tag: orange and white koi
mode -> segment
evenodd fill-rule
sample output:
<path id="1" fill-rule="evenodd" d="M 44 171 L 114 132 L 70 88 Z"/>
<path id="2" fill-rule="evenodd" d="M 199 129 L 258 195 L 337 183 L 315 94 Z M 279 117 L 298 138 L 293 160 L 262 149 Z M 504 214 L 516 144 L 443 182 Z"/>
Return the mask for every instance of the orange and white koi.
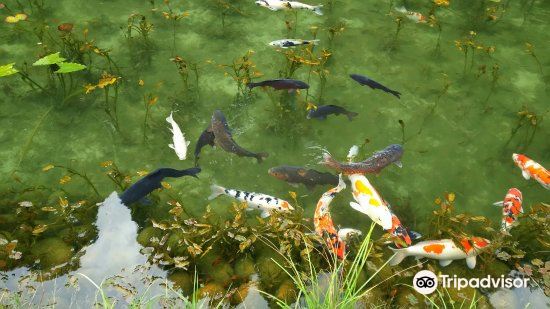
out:
<path id="1" fill-rule="evenodd" d="M 485 248 L 491 243 L 486 239 L 478 237 L 473 237 L 469 239 L 466 238 L 462 239 L 460 243 L 462 248 L 460 248 L 450 239 L 424 241 L 408 247 L 400 249 L 390 248 L 395 254 L 391 259 L 389 263 L 392 266 L 399 264 L 403 259 L 409 256 L 414 256 L 418 258 L 422 257 L 439 260 L 439 264 L 444 267 L 450 264 L 453 260 L 466 259 L 467 266 L 471 269 L 475 268 L 476 262 L 476 256 Z"/>
<path id="2" fill-rule="evenodd" d="M 353 196 L 357 203 L 353 202 L 350 202 L 350 206 L 354 209 L 367 215 L 377 224 L 381 225 L 384 230 L 390 230 L 392 227 L 392 214 L 386 203 L 364 175 L 358 174 L 352 174 L 348 176 L 352 186 L 353 192 Z"/>
<path id="3" fill-rule="evenodd" d="M 217 185 L 211 185 L 212 194 L 207 199 L 212 200 L 221 195 L 226 195 L 234 198 L 242 202 L 246 202 L 249 210 L 257 209 L 261 211 L 261 217 L 264 218 L 270 216 L 272 211 L 277 211 L 288 212 L 294 210 L 294 208 L 287 201 L 271 196 L 264 194 L 225 188 Z"/>
<path id="4" fill-rule="evenodd" d="M 395 246 L 398 248 L 406 247 L 411 245 L 412 241 L 407 230 L 401 223 L 399 219 L 396 215 L 392 213 L 392 226 L 390 230 L 388 230 L 389 233 L 395 237 L 399 239 L 394 241 Z M 403 246 L 403 242 L 404 242 L 405 246 Z"/>
<path id="5" fill-rule="evenodd" d="M 330 250 L 337 255 L 338 258 L 343 259 L 345 254 L 345 241 L 341 239 L 335 227 L 330 214 L 330 204 L 334 198 L 338 193 L 347 187 L 340 174 L 339 178 L 339 182 L 337 186 L 329 190 L 322 195 L 317 204 L 314 215 L 314 225 L 316 233 L 321 237 L 324 238 Z"/>
<path id="6" fill-rule="evenodd" d="M 511 188 L 507 193 L 503 201 L 498 202 L 494 203 L 495 206 L 499 206 L 503 207 L 502 212 L 503 216 L 501 226 L 501 230 L 505 232 L 509 231 L 515 222 L 517 222 L 518 216 L 521 213 L 523 213 L 522 202 L 522 194 L 520 190 L 516 188 Z"/>
<path id="7" fill-rule="evenodd" d="M 512 157 L 516 165 L 522 170 L 522 174 L 525 179 L 528 180 L 531 178 L 535 179 L 538 182 L 546 189 L 550 190 L 550 172 L 538 163 L 534 161 L 526 156 L 522 154 L 516 154 L 514 153 Z"/>
<path id="8" fill-rule="evenodd" d="M 418 12 L 410 11 L 409 11 L 404 7 L 399 7 L 395 8 L 396 11 L 403 14 L 409 19 L 417 23 L 425 23 L 427 22 L 427 18 L 422 14 Z"/>

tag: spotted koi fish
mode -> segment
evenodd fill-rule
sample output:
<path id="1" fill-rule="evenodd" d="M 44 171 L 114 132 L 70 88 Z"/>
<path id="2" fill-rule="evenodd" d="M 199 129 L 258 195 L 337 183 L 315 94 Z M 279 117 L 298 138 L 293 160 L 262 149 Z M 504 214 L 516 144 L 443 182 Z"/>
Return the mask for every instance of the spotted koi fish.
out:
<path id="1" fill-rule="evenodd" d="M 411 246 L 412 241 L 407 230 L 401 223 L 399 219 L 396 215 L 392 213 L 392 226 L 390 230 L 388 232 L 395 237 L 396 237 L 400 240 L 398 241 L 394 241 L 395 246 L 398 248 L 403 248 L 402 244 L 403 242 L 407 245 L 403 247 Z"/>
<path id="2" fill-rule="evenodd" d="M 333 223 L 330 213 L 330 204 L 334 198 L 338 193 L 347 187 L 340 174 L 338 185 L 324 193 L 319 200 L 316 207 L 314 215 L 314 222 L 315 232 L 322 238 L 324 238 L 329 248 L 339 259 L 343 259 L 345 254 L 345 241 L 341 239 Z"/>
<path id="3" fill-rule="evenodd" d="M 229 189 L 216 185 L 211 186 L 212 193 L 208 199 L 212 200 L 221 195 L 226 195 L 234 198 L 241 202 L 246 202 L 249 210 L 257 209 L 261 211 L 261 217 L 264 218 L 270 216 L 273 211 L 279 211 L 286 212 L 294 210 L 294 209 L 287 201 L 271 196 L 265 194 Z"/>
<path id="4" fill-rule="evenodd" d="M 427 22 L 427 18 L 422 14 L 417 12 L 412 11 L 408 11 L 405 7 L 399 7 L 394 10 L 403 14 L 409 19 L 417 23 L 425 23 Z"/>
<path id="5" fill-rule="evenodd" d="M 372 156 L 361 162 L 349 162 L 347 163 L 339 162 L 333 158 L 328 152 L 323 152 L 323 159 L 320 163 L 328 167 L 336 170 L 347 175 L 354 174 L 378 174 L 386 167 L 393 163 L 399 167 L 402 167 L 401 161 L 404 151 L 402 146 L 398 144 L 392 144 L 382 150 L 375 152 Z M 349 160 L 350 154 L 348 154 L 348 162 Z"/>
<path id="6" fill-rule="evenodd" d="M 522 174 L 525 179 L 528 180 L 531 178 L 535 179 L 538 182 L 546 189 L 550 190 L 550 172 L 538 163 L 534 161 L 526 156 L 521 154 L 517 154 L 513 153 L 513 159 L 516 165 L 522 170 Z"/>
<path id="7" fill-rule="evenodd" d="M 353 202 L 350 202 L 350 206 L 354 209 L 367 215 L 377 224 L 381 225 L 384 230 L 389 230 L 393 227 L 392 220 L 392 214 L 387 204 L 386 203 L 364 175 L 358 174 L 352 174 L 348 176 L 352 186 L 353 192 L 353 196 L 357 203 Z"/>
<path id="8" fill-rule="evenodd" d="M 503 219 L 502 217 L 501 230 L 504 232 L 508 232 L 516 221 L 518 220 L 518 214 L 523 213 L 522 202 L 522 195 L 521 191 L 516 188 L 511 188 L 507 193 L 503 201 L 498 202 L 494 203 L 495 206 L 499 206 L 503 207 L 502 209 Z"/>
<path id="9" fill-rule="evenodd" d="M 480 250 L 485 248 L 491 243 L 486 239 L 478 237 L 473 237 L 469 239 L 465 238 L 461 240 L 460 244 L 462 248 L 460 248 L 450 239 L 424 241 L 402 249 L 390 248 L 395 254 L 391 259 L 389 263 L 392 266 L 399 264 L 403 259 L 409 256 L 414 256 L 418 258 L 422 257 L 439 260 L 439 264 L 444 267 L 450 264 L 453 260 L 466 259 L 467 266 L 471 269 L 475 268 L 476 262 L 476 257 L 480 252 Z"/>

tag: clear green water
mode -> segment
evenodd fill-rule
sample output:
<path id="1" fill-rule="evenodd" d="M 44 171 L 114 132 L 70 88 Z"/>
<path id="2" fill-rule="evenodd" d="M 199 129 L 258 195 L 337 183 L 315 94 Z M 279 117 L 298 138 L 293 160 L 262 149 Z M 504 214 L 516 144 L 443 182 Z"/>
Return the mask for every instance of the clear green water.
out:
<path id="1" fill-rule="evenodd" d="M 169 180 L 172 194 L 178 196 L 187 212 L 198 217 L 208 204 L 209 186 L 214 183 L 233 188 L 266 193 L 289 199 L 289 190 L 297 192 L 306 217 L 312 217 L 315 204 L 325 188 L 308 191 L 304 187 L 294 188 L 266 174 L 269 167 L 281 165 L 303 165 L 317 169 L 321 146 L 343 161 L 350 146 L 370 141 L 362 150 L 363 157 L 392 143 L 404 143 L 403 169 L 392 166 L 370 180 L 393 206 L 405 224 L 423 233 L 435 206 L 433 200 L 445 192 L 456 192 L 457 211 L 487 216 L 496 228 L 501 215 L 490 203 L 501 199 L 512 185 L 523 191 L 526 210 L 538 202 L 550 202 L 548 191 L 533 181 L 525 181 L 511 159 L 512 152 L 524 153 L 544 165 L 550 166 L 549 91 L 549 30 L 550 3 L 543 1 L 453 1 L 450 7 L 435 10 L 442 29 L 438 48 L 438 28 L 404 19 L 397 37 L 396 11 L 390 11 L 390 1 L 326 1 L 324 17 L 308 12 L 274 12 L 255 6 L 253 1 L 228 1 L 241 12 L 230 11 L 223 19 L 218 1 L 172 1 L 171 6 L 177 12 L 189 12 L 189 16 L 174 23 L 161 15 L 168 8 L 160 1 L 114 1 L 45 1 L 43 7 L 10 1 L 5 4 L 15 12 L 27 12 L 29 20 L 14 25 L 0 24 L 0 64 L 15 62 L 18 68 L 54 51 L 66 55 L 56 26 L 67 21 L 74 24 L 73 35 L 82 40 L 84 28 L 89 30 L 88 39 L 108 52 L 121 71 L 117 72 L 95 54 L 87 72 L 74 73 L 75 90 L 81 90 L 85 84 L 96 82 L 103 71 L 120 76 L 117 108 L 121 132 L 116 131 L 103 110 L 104 92 L 79 93 L 65 101 L 59 93 L 52 95 L 34 91 L 15 76 L 2 78 L 0 86 L 1 152 L 2 227 L 11 233 L 26 224 L 32 226 L 52 219 L 43 213 L 26 218 L 14 215 L 15 201 L 29 199 L 41 207 L 56 204 L 60 196 L 72 201 L 87 199 L 90 204 L 101 201 L 118 188 L 109 180 L 99 162 L 111 160 L 136 182 L 138 170 L 150 171 L 162 166 L 185 168 L 193 166 L 192 148 L 188 160 L 181 163 L 170 148 L 171 138 L 165 119 L 171 111 L 192 145 L 209 122 L 213 109 L 221 109 L 226 115 L 237 142 L 247 149 L 271 154 L 263 164 L 207 147 L 202 150 L 200 179 Z M 311 90 L 293 96 L 256 88 L 248 101 L 236 99 L 237 85 L 218 65 L 229 63 L 253 49 L 252 60 L 264 78 L 276 78 L 287 63 L 283 54 L 266 45 L 269 41 L 289 37 L 311 39 L 314 26 L 321 41 L 315 53 L 327 48 L 332 54 L 325 67 L 329 72 L 324 88 L 308 66 L 301 66 L 292 77 L 310 82 Z M 305 102 L 341 105 L 360 114 L 352 123 L 342 116 L 320 121 L 305 119 Z M 351 196 L 336 199 L 332 215 L 336 224 L 365 230 L 371 223 L 346 205 Z M 78 177 L 63 186 L 58 181 L 65 174 L 59 169 L 41 172 L 47 164 L 65 165 L 86 173 L 99 190 L 100 198 Z M 361 87 L 347 76 L 351 73 L 364 74 L 402 93 L 402 100 L 382 92 Z M 147 41 L 134 32 L 131 40 L 125 36 L 129 15 L 142 13 L 153 26 Z M 468 37 L 471 30 L 477 33 L 473 40 L 487 47 L 494 46 L 495 52 L 476 51 L 472 62 L 471 51 L 466 61 L 454 42 Z M 169 60 L 177 55 L 198 65 L 198 88 L 193 71 L 188 75 L 192 90 L 186 90 L 175 64 Z M 151 109 L 144 142 L 144 97 L 150 94 L 159 100 Z M 40 240 L 59 236 L 62 226 L 24 242 L 26 252 Z M 404 1 L 408 9 L 426 14 L 432 6 L 431 1 Z M 536 128 L 526 122 L 516 130 L 523 109 L 537 115 Z M 47 86 L 48 76 L 44 68 L 30 68 L 30 76 Z M 230 199 L 222 198 L 210 203 L 215 212 L 226 213 Z M 89 226 L 95 220 L 97 208 L 92 207 L 79 218 Z M 344 30 L 330 41 L 328 28 L 343 26 Z M 76 250 L 93 242 L 93 230 L 88 240 L 70 244 Z M 486 19 L 486 8 L 497 8 L 496 21 Z M 536 58 L 526 53 L 526 42 L 533 44 Z M 135 219 L 142 228 L 152 223 L 142 217 Z M 35 34 L 42 27 L 46 34 L 41 42 Z M 26 195 L 20 193 L 28 187 L 40 188 Z M 494 65 L 499 67 L 497 82 L 492 75 Z M 282 113 L 279 101 L 291 111 Z M 157 211 L 168 211 L 171 207 L 163 205 Z M 10 266 L 30 266 L 28 262 Z M 293 27 L 288 31 L 285 20 Z"/>

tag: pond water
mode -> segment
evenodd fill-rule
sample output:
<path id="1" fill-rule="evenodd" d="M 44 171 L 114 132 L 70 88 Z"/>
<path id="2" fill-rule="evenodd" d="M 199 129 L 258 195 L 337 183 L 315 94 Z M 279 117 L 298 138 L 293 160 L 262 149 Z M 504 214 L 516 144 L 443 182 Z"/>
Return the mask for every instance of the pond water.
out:
<path id="1" fill-rule="evenodd" d="M 268 175 L 268 168 L 288 164 L 329 171 L 319 163 L 323 148 L 343 162 L 351 145 L 360 145 L 361 160 L 390 144 L 403 144 L 402 168 L 392 165 L 369 178 L 407 227 L 426 235 L 430 230 L 436 198 L 452 191 L 455 195 L 455 212 L 488 217 L 486 224 L 498 229 L 502 212 L 490 204 L 502 199 L 511 186 L 522 190 L 526 212 L 539 203 L 550 203 L 550 193 L 534 180 L 526 181 L 512 161 L 512 153 L 523 153 L 550 168 L 550 58 L 549 25 L 550 1 L 450 1 L 450 6 L 437 6 L 431 1 L 324 1 L 322 17 L 310 11 L 271 11 L 244 0 L 188 1 L 6 1 L 0 12 L 0 65 L 11 63 L 24 74 L 0 78 L 0 158 L 0 235 L 4 247 L 16 241 L 16 248 L 0 253 L 4 291 L 22 291 L 22 298 L 43 306 L 55 299 L 60 305 L 87 305 L 96 301 L 96 289 L 80 273 L 97 283 L 120 273 L 126 288 L 142 292 L 149 286 L 151 295 L 164 292 L 175 267 L 147 250 L 152 236 L 161 242 L 167 228 L 158 225 L 174 216 L 200 218 L 208 208 L 218 223 L 233 217 L 231 199 L 225 196 L 208 202 L 211 184 L 267 194 L 294 201 L 303 209 L 304 224 L 311 230 L 316 202 L 329 187 L 293 187 Z M 124 208 L 113 194 L 159 167 L 186 168 L 194 166 L 193 148 L 216 108 L 224 111 L 236 141 L 244 148 L 270 154 L 262 163 L 207 146 L 201 150 L 199 178 L 165 179 L 168 184 L 145 203 Z M 241 256 L 226 260 L 214 254 L 204 262 L 191 263 L 184 277 L 185 287 L 192 286 L 194 264 L 200 265 L 199 282 L 227 290 L 247 260 L 259 266 L 268 254 L 243 251 Z M 333 202 L 332 215 L 336 225 L 367 231 L 371 221 L 348 206 L 353 197 L 346 190 Z M 258 88 L 248 91 L 241 83 L 249 74 L 256 81 L 287 76 L 310 83 L 310 89 L 294 93 Z M 87 69 L 60 77 L 47 67 L 30 65 L 41 57 L 58 52 L 70 62 L 86 64 Z M 190 142 L 187 161 L 180 161 L 169 145 L 173 139 L 165 119 L 171 112 Z M 336 104 L 359 114 L 352 122 L 344 116 L 329 116 L 327 120 L 306 119 L 308 103 L 316 105 Z M 353 73 L 363 74 L 402 93 L 401 100 L 385 92 L 360 86 L 348 76 Z M 267 43 L 284 38 L 319 39 L 318 46 L 285 50 L 272 47 Z M 401 6 L 428 16 L 431 10 L 435 17 L 419 24 L 394 9 Z M 133 294 L 113 284 L 107 295 L 130 302 Z M 29 18 L 15 23 L 4 22 L 5 17 L 24 12 Z M 246 212 L 248 223 L 263 224 L 256 221 L 257 212 Z M 285 278 L 266 289 L 280 292 Z M 169 235 L 182 247 L 185 235 Z M 216 242 L 212 250 L 221 255 L 223 243 Z M 242 66 L 239 78 L 232 77 L 234 67 Z M 29 286 L 24 289 L 17 288 L 18 282 Z M 242 277 L 235 286 L 244 285 Z"/>

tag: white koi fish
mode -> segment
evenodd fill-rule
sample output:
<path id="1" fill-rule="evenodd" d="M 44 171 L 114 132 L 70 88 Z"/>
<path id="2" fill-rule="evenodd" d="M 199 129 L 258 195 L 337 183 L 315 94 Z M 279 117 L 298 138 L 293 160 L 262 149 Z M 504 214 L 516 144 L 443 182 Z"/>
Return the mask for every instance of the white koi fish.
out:
<path id="1" fill-rule="evenodd" d="M 358 174 L 352 174 L 348 176 L 352 186 L 353 192 L 353 196 L 357 203 L 354 202 L 350 202 L 350 206 L 354 209 L 367 215 L 377 224 L 381 225 L 384 230 L 389 230 L 393 227 L 392 220 L 392 213 L 385 202 L 376 190 L 370 183 L 364 175 Z"/>
<path id="2" fill-rule="evenodd" d="M 212 194 L 207 199 L 212 200 L 221 195 L 225 195 L 236 199 L 241 202 L 246 202 L 249 210 L 257 209 L 261 211 L 261 217 L 264 218 L 270 216 L 272 211 L 291 211 L 295 209 L 286 201 L 272 196 L 259 193 L 249 192 L 232 189 L 227 189 L 217 185 L 211 185 Z"/>
<path id="3" fill-rule="evenodd" d="M 425 23 L 427 22 L 427 18 L 419 12 L 409 11 L 404 7 L 399 7 L 394 9 L 397 11 L 403 14 L 409 19 L 417 23 Z"/>
<path id="4" fill-rule="evenodd" d="M 173 143 L 168 146 L 173 149 L 180 160 L 185 160 L 187 155 L 187 149 L 191 141 L 186 141 L 183 133 L 176 122 L 174 121 L 173 117 L 173 113 L 171 112 L 170 116 L 165 119 L 170 125 L 171 123 L 171 128 L 169 128 L 173 135 Z"/>
<path id="5" fill-rule="evenodd" d="M 444 267 L 450 264 L 453 260 L 466 259 L 467 266 L 471 269 L 475 268 L 476 262 L 476 256 L 480 253 L 479 250 L 488 246 L 490 242 L 486 239 L 478 237 L 473 237 L 469 240 L 465 237 L 461 242 L 462 248 L 457 247 L 451 239 L 435 240 L 424 241 L 408 247 L 400 249 L 390 248 L 395 254 L 389 262 L 391 266 L 395 266 L 408 256 L 414 256 L 418 258 L 422 257 L 439 260 L 439 264 Z"/>
<path id="6" fill-rule="evenodd" d="M 286 10 L 299 9 L 303 9 L 312 11 L 318 15 L 323 15 L 322 10 L 323 5 L 314 6 L 295 1 L 271 0 L 259 0 L 254 2 L 258 5 L 269 9 L 273 11 Z"/>
<path id="7" fill-rule="evenodd" d="M 320 41 L 318 40 L 312 40 L 292 39 L 283 39 L 279 40 L 273 41 L 269 43 L 270 46 L 284 48 L 284 49 L 303 45 L 316 45 Z"/>

